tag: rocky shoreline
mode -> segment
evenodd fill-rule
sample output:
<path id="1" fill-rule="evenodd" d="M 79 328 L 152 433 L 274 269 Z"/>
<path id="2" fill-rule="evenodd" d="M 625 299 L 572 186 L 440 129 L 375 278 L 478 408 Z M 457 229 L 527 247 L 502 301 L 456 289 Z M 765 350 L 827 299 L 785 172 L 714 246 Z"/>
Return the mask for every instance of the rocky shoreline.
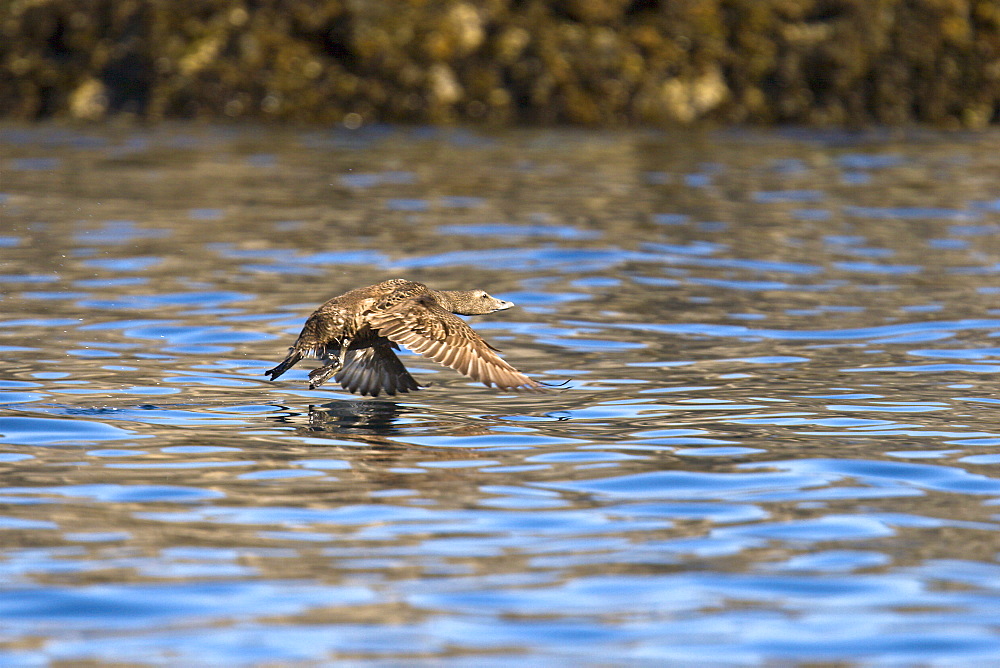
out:
<path id="1" fill-rule="evenodd" d="M 0 4 L 0 117 L 19 120 L 54 118 L 96 121 L 119 115 L 145 119 L 243 119 L 358 126 L 374 123 L 573 124 L 589 126 L 720 124 L 798 124 L 819 126 L 927 124 L 953 128 L 980 128 L 1000 122 L 1000 2 L 989 0 L 493 0 L 480 1 L 338 0 L 256 2 L 249 0 L 10 0 Z"/>

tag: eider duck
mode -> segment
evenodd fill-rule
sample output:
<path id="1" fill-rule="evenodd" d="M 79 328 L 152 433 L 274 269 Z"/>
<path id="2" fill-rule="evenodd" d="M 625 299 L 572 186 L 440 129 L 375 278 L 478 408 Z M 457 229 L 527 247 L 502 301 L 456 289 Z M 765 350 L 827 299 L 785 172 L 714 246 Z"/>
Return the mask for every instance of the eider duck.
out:
<path id="1" fill-rule="evenodd" d="M 306 356 L 319 357 L 325 364 L 309 373 L 310 389 L 315 389 L 332 377 L 347 391 L 375 397 L 383 391 L 389 396 L 421 389 L 394 352 L 400 345 L 489 386 L 510 390 L 541 390 L 543 386 L 520 372 L 497 355 L 497 350 L 478 335 L 457 315 L 481 315 L 511 308 L 513 303 L 494 298 L 482 290 L 452 291 L 433 290 L 420 283 L 402 279 L 394 279 L 347 292 L 326 302 L 312 313 L 284 361 L 264 373 L 273 381 Z"/>

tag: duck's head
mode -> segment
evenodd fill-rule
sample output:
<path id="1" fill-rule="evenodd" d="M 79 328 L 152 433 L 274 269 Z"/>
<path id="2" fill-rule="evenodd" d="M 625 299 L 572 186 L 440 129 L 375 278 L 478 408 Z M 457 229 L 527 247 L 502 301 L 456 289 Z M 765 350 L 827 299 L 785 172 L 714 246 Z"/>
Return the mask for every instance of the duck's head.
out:
<path id="1" fill-rule="evenodd" d="M 514 306 L 513 302 L 496 299 L 483 290 L 470 290 L 466 291 L 434 291 L 435 297 L 441 306 L 454 313 L 461 315 L 482 315 L 508 309 Z"/>

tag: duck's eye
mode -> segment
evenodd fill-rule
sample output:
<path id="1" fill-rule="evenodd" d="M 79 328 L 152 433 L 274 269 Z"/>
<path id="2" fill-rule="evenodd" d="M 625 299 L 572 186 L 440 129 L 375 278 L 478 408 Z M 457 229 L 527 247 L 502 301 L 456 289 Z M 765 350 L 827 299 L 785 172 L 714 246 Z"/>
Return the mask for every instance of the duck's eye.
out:
<path id="1" fill-rule="evenodd" d="M 485 298 L 488 296 L 486 292 L 484 291 L 479 291 L 477 296 L 481 298 Z"/>

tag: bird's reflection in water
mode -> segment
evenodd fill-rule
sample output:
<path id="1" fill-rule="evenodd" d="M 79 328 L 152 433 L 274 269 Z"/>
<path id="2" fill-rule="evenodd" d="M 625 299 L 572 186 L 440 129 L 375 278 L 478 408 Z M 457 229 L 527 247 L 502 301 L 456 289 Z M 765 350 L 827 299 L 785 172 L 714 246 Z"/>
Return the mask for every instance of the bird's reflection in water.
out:
<path id="1" fill-rule="evenodd" d="M 444 414 L 383 400 L 335 400 L 321 405 L 310 405 L 307 413 L 289 412 L 280 416 L 273 416 L 269 419 L 285 424 L 293 425 L 297 434 L 313 438 L 348 439 L 365 443 L 370 446 L 406 447 L 404 438 L 402 443 L 393 437 L 431 434 L 438 436 L 464 437 L 488 434 L 499 421 L 492 419 L 484 421 L 481 416 Z"/>
<path id="2" fill-rule="evenodd" d="M 495 421 L 483 422 L 479 415 L 450 415 L 424 407 L 379 400 L 364 401 L 336 400 L 326 404 L 309 406 L 308 411 L 282 406 L 282 414 L 266 418 L 286 428 L 291 428 L 294 435 L 277 450 L 257 458 L 262 461 L 269 457 L 278 468 L 309 459 L 338 460 L 346 464 L 351 473 L 338 476 L 335 485 L 326 479 L 318 483 L 325 491 L 325 502 L 332 504 L 370 503 L 371 495 L 389 491 L 401 492 L 414 503 L 433 504 L 443 507 L 466 507 L 478 505 L 483 497 L 480 478 L 458 475 L 448 466 L 428 466 L 429 461 L 443 463 L 453 460 L 481 460 L 484 466 L 496 464 L 499 456 L 493 448 L 466 447 L 464 438 L 490 434 Z M 446 437 L 444 446 L 426 442 L 415 436 Z M 447 439 L 457 437 L 461 445 L 448 444 Z"/>
<path id="3" fill-rule="evenodd" d="M 336 400 L 319 406 L 311 405 L 308 412 L 308 430 L 318 432 L 333 432 L 339 434 L 390 435 L 401 433 L 398 424 L 401 415 L 413 411 L 394 402 L 373 400 L 367 401 Z"/>

